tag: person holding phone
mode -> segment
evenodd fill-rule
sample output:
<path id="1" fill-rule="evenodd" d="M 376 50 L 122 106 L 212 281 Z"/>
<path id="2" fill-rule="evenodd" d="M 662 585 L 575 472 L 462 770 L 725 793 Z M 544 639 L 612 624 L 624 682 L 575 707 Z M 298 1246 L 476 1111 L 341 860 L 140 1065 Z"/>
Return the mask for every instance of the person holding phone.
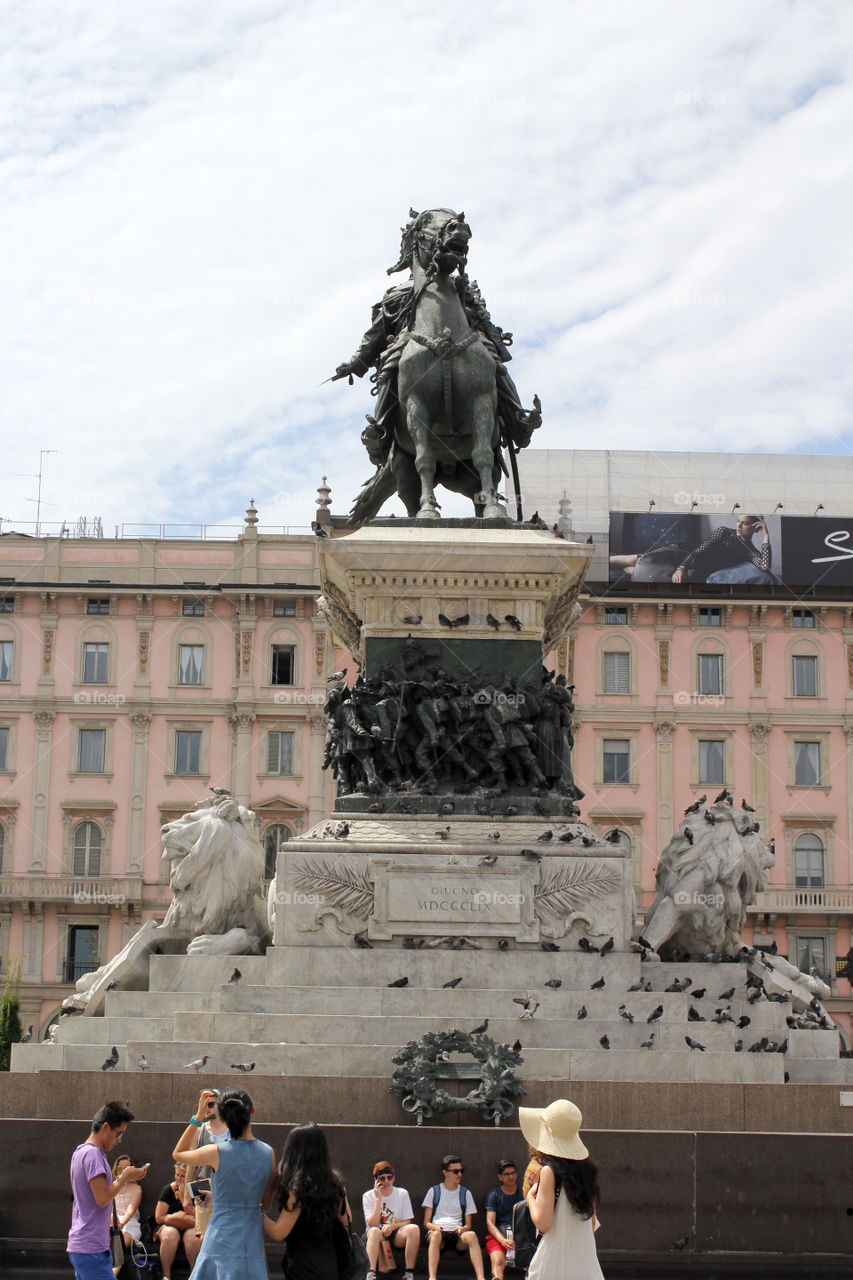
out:
<path id="1" fill-rule="evenodd" d="M 195 1235 L 195 1214 L 187 1184 L 187 1168 L 182 1161 L 175 1162 L 173 1180 L 161 1190 L 155 1208 L 155 1221 L 157 1225 L 153 1240 L 158 1243 L 163 1280 L 170 1280 L 172 1265 L 179 1249 L 183 1245 L 188 1264 L 192 1268 L 200 1249 L 200 1242 Z"/>
<path id="2" fill-rule="evenodd" d="M 272 1148 L 253 1136 L 251 1125 L 254 1107 L 250 1094 L 239 1088 L 231 1088 L 218 1095 L 212 1090 L 202 1090 L 196 1111 L 173 1151 L 175 1159 L 184 1160 L 193 1172 L 207 1167 L 211 1168 L 212 1213 L 200 1247 L 191 1275 L 192 1280 L 268 1280 L 261 1216 L 262 1208 L 269 1203 L 275 1164 Z M 227 1127 L 230 1140 L 196 1147 L 197 1133 L 212 1116 L 215 1107 Z"/>
<path id="3" fill-rule="evenodd" d="M 138 1181 L 130 1184 L 125 1184 L 115 1197 L 115 1204 L 117 1224 L 121 1230 L 123 1244 L 126 1251 L 130 1250 L 133 1243 L 138 1243 L 141 1239 L 141 1229 L 139 1210 L 142 1198 L 142 1189 Z M 112 1168 L 113 1179 L 117 1180 L 123 1171 L 134 1166 L 133 1158 L 127 1154 L 123 1154 L 114 1161 Z M 112 1272 L 117 1276 L 120 1268 L 114 1267 Z M 149 1164 L 141 1167 L 147 1172 Z"/>
<path id="4" fill-rule="evenodd" d="M 365 1280 L 376 1280 L 376 1273 L 383 1246 L 389 1251 L 386 1256 L 391 1259 L 388 1270 L 394 1265 L 390 1250 L 391 1246 L 405 1249 L 405 1268 L 403 1280 L 413 1280 L 413 1272 L 420 1242 L 420 1231 L 414 1220 L 414 1214 L 409 1194 L 406 1189 L 396 1185 L 394 1167 L 387 1161 L 378 1161 L 373 1168 L 374 1186 L 363 1194 L 363 1206 L 366 1228 L 365 1243 L 370 1267 Z"/>
<path id="5" fill-rule="evenodd" d="M 196 1232 L 199 1237 L 203 1236 L 212 1211 L 212 1198 L 210 1186 L 210 1180 L 213 1170 L 210 1166 L 202 1166 L 196 1172 L 191 1184 L 191 1191 L 193 1202 L 196 1207 Z M 197 1132 L 197 1147 L 213 1144 L 218 1146 L 229 1139 L 229 1130 L 218 1111 L 218 1100 L 221 1095 L 220 1089 L 211 1089 L 213 1096 L 208 1117 Z M 196 1195 L 194 1188 L 197 1187 L 200 1194 Z"/>
<path id="6" fill-rule="evenodd" d="M 110 1224 L 114 1199 L 130 1184 L 139 1182 L 148 1170 L 129 1165 L 113 1177 L 107 1156 L 122 1140 L 133 1115 L 127 1105 L 114 1101 L 104 1104 L 93 1118 L 90 1136 L 75 1149 L 71 1159 L 70 1174 L 73 1201 L 71 1229 L 68 1236 L 67 1251 L 77 1280 L 114 1280 L 110 1252 Z"/>

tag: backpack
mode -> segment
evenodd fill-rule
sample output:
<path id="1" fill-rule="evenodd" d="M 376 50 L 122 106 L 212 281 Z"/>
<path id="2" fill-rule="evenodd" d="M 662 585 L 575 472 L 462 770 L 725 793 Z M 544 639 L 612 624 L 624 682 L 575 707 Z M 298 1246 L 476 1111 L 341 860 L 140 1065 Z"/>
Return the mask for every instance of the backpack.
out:
<path id="1" fill-rule="evenodd" d="M 459 1189 L 460 1205 L 462 1220 L 461 1224 L 464 1228 L 465 1223 L 467 1199 L 467 1189 L 460 1185 Z M 436 1184 L 432 1189 L 433 1198 L 432 1211 L 434 1216 L 439 1204 L 442 1184 Z"/>
<path id="2" fill-rule="evenodd" d="M 512 1225 L 512 1242 L 515 1252 L 515 1267 L 527 1272 L 541 1237 L 532 1220 L 527 1202 L 523 1200 L 518 1202 L 513 1206 Z"/>

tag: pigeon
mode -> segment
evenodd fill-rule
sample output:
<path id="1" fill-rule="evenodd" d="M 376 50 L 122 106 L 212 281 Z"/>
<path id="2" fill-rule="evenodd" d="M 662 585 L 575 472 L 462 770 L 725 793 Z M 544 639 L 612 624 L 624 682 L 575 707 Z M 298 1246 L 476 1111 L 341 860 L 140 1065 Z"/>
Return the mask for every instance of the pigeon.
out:
<path id="1" fill-rule="evenodd" d="M 734 1049 L 734 1053 L 739 1053 L 743 1051 L 743 1039 L 739 1039 L 735 1042 Z"/>
<path id="2" fill-rule="evenodd" d="M 666 993 L 681 993 L 684 989 L 680 980 L 676 978 L 673 980 L 671 984 L 664 989 Z"/>
<path id="3" fill-rule="evenodd" d="M 627 990 L 628 993 L 632 993 L 644 990 L 644 982 L 641 977 L 637 982 L 631 985 Z"/>
<path id="4" fill-rule="evenodd" d="M 754 1043 L 748 1050 L 749 1053 L 758 1053 L 763 1051 L 767 1043 L 767 1037 L 763 1037 Z"/>
<path id="5" fill-rule="evenodd" d="M 499 857 L 495 854 L 491 854 L 483 857 L 479 860 L 478 865 L 485 867 L 493 867 L 497 862 Z"/>
<path id="6" fill-rule="evenodd" d="M 633 1024 L 634 1022 L 634 1017 L 623 1003 L 619 1007 L 618 1011 L 620 1018 Z"/>
<path id="7" fill-rule="evenodd" d="M 585 834 L 581 835 L 581 841 L 584 847 L 590 847 L 595 844 L 595 839 Z"/>
<path id="8" fill-rule="evenodd" d="M 540 1006 L 538 1001 L 535 1001 L 530 1007 L 525 1009 L 521 1015 L 521 1019 L 532 1019 Z"/>
<path id="9" fill-rule="evenodd" d="M 540 950 L 551 953 L 560 951 L 559 945 L 553 942 L 544 940 L 540 942 Z"/>
<path id="10" fill-rule="evenodd" d="M 586 937 L 579 937 L 579 948 L 587 954 L 592 953 L 596 950 Z"/>
<path id="11" fill-rule="evenodd" d="M 599 1042 L 603 1049 L 608 1050 L 610 1049 L 610 1042 L 608 1037 L 606 1034 L 601 1036 Z"/>
<path id="12" fill-rule="evenodd" d="M 680 1251 L 686 1248 L 687 1244 L 689 1241 L 689 1236 L 685 1236 L 673 1243 L 670 1247 L 670 1251 Z"/>
<path id="13" fill-rule="evenodd" d="M 728 1022 L 734 1025 L 735 1021 L 728 1009 L 722 1008 L 716 1010 L 714 1015 L 711 1019 L 712 1022 L 717 1023 L 721 1025 Z"/>
<path id="14" fill-rule="evenodd" d="M 416 626 L 420 624 L 422 620 L 422 615 L 405 615 L 403 618 L 403 622 L 411 626 Z"/>
<path id="15" fill-rule="evenodd" d="M 255 1068 L 256 1064 L 254 1061 L 250 1063 L 242 1063 L 230 1064 L 231 1070 L 237 1070 L 244 1074 L 252 1072 Z"/>
<path id="16" fill-rule="evenodd" d="M 554 835 L 553 830 L 549 829 L 540 834 L 537 838 L 538 842 L 546 843 L 551 841 Z"/>
<path id="17" fill-rule="evenodd" d="M 501 839 L 501 833 L 496 830 L 488 833 L 487 837 L 491 842 L 496 843 Z"/>
<path id="18" fill-rule="evenodd" d="M 692 830 L 686 828 L 683 834 L 689 845 L 694 845 L 694 838 Z"/>
<path id="19" fill-rule="evenodd" d="M 522 997 L 512 997 L 513 1002 L 522 1006 L 526 1009 L 530 1007 L 534 1002 L 535 998 L 532 993 L 528 992 Z"/>
<path id="20" fill-rule="evenodd" d="M 732 798 L 725 786 L 722 791 L 717 796 L 714 801 L 714 804 L 730 802 Z"/>
<path id="21" fill-rule="evenodd" d="M 470 1031 L 470 1035 L 474 1035 L 485 1034 L 488 1028 L 489 1020 L 487 1017 L 482 1023 Z"/>
<path id="22" fill-rule="evenodd" d="M 372 949 L 372 945 L 362 932 L 354 935 L 353 940 L 357 948 L 362 949 Z"/>
<path id="23" fill-rule="evenodd" d="M 717 997 L 722 1001 L 727 1001 L 732 999 L 734 995 L 736 987 L 732 986 Z"/>
<path id="24" fill-rule="evenodd" d="M 701 1015 L 692 1005 L 688 1011 L 688 1016 L 687 1014 L 688 1021 L 695 1022 L 702 1022 L 707 1021 L 705 1017 Z"/>
<path id="25" fill-rule="evenodd" d="M 209 1055 L 204 1055 L 204 1056 L 185 1065 L 180 1069 L 187 1070 L 192 1069 L 197 1073 L 203 1068 L 209 1059 Z"/>
<path id="26" fill-rule="evenodd" d="M 664 1010 L 663 1005 L 658 1005 L 647 1018 L 647 1023 L 657 1022 L 662 1017 Z"/>
<path id="27" fill-rule="evenodd" d="M 577 1014 L 577 1020 L 583 1020 L 587 1018 L 588 1014 L 586 1007 L 582 1005 Z"/>
<path id="28" fill-rule="evenodd" d="M 716 819 L 714 815 L 710 811 L 706 810 L 703 816 L 705 821 L 712 825 L 716 824 Z"/>
<path id="29" fill-rule="evenodd" d="M 392 981 L 386 985 L 390 988 L 402 988 L 408 985 L 408 976 L 404 976 Z"/>
<path id="30" fill-rule="evenodd" d="M 592 983 L 590 989 L 595 990 L 600 990 L 604 988 L 606 984 L 605 978 L 602 976 L 596 981 Z"/>
<path id="31" fill-rule="evenodd" d="M 439 815 L 445 817 L 451 816 L 455 810 L 455 805 L 452 803 L 446 803 L 439 808 Z"/>
<path id="32" fill-rule="evenodd" d="M 220 798 L 230 797 L 231 793 L 227 788 L 210 786 L 208 789 L 215 795 Z"/>
<path id="33" fill-rule="evenodd" d="M 745 812 L 750 813 L 754 813 L 756 810 L 743 798 L 741 804 L 741 809 Z"/>
<path id="34" fill-rule="evenodd" d="M 707 796 L 705 794 L 684 810 L 684 817 L 693 814 L 698 813 L 702 806 L 707 800 Z"/>
<path id="35" fill-rule="evenodd" d="M 228 980 L 229 984 L 235 984 L 239 982 L 242 976 L 242 972 L 236 966 L 231 976 Z"/>
<path id="36" fill-rule="evenodd" d="M 558 841 L 564 843 L 571 843 L 575 838 L 575 833 L 571 831 L 567 831 L 558 837 Z"/>
<path id="37" fill-rule="evenodd" d="M 538 852 L 531 849 L 521 849 L 521 856 L 526 860 L 537 863 L 542 862 L 542 857 Z"/>
<path id="38" fill-rule="evenodd" d="M 699 989 L 695 989 L 691 994 L 693 1000 L 701 1000 L 705 995 L 707 989 L 703 987 Z"/>
<path id="39" fill-rule="evenodd" d="M 510 805 L 505 808 L 503 812 L 503 816 L 510 818 L 515 817 L 518 813 L 518 807 L 514 805 Z"/>
<path id="40" fill-rule="evenodd" d="M 517 632 L 522 631 L 522 622 L 514 615 L 505 615 L 504 619 L 509 625 L 513 629 Z"/>
<path id="41" fill-rule="evenodd" d="M 31 1041 L 33 1034 L 33 1024 L 30 1024 L 25 1033 L 21 1037 L 18 1043 L 21 1044 L 25 1044 Z"/>
<path id="42" fill-rule="evenodd" d="M 457 977 L 442 984 L 442 987 L 448 989 L 454 989 L 463 981 L 462 977 Z"/>
<path id="43" fill-rule="evenodd" d="M 520 1039 L 516 1039 L 512 1046 L 512 1052 L 516 1054 L 520 1053 L 523 1047 Z"/>
<path id="44" fill-rule="evenodd" d="M 506 939 L 500 939 L 498 942 L 498 950 L 505 951 L 509 949 L 509 941 Z"/>
<path id="45" fill-rule="evenodd" d="M 368 812 L 373 813 L 381 813 L 385 811 L 385 806 L 383 802 L 379 801 L 376 801 L 368 806 Z"/>
<path id="46" fill-rule="evenodd" d="M 652 1049 L 654 1045 L 655 1035 L 653 1031 L 649 1038 L 641 1043 L 640 1047 L 644 1049 Z"/>
<path id="47" fill-rule="evenodd" d="M 349 835 L 350 829 L 349 823 L 344 821 L 338 824 L 333 834 L 336 839 L 344 839 Z"/>
<path id="48" fill-rule="evenodd" d="M 614 828 L 608 834 L 605 838 L 606 842 L 613 844 L 620 844 L 620 833 L 618 829 Z"/>
<path id="49" fill-rule="evenodd" d="M 138 1069 L 143 1072 L 148 1072 L 150 1069 L 150 1065 L 145 1055 L 143 1053 L 138 1060 Z"/>
<path id="50" fill-rule="evenodd" d="M 438 615 L 438 621 L 440 625 L 449 629 L 453 628 L 453 623 L 447 616 L 440 612 Z"/>
<path id="51" fill-rule="evenodd" d="M 496 631 L 500 630 L 501 622 L 490 613 L 487 613 L 486 618 L 486 623 Z"/>
<path id="52" fill-rule="evenodd" d="M 118 979 L 114 979 L 108 983 L 104 991 L 110 991 L 118 989 L 120 986 L 120 982 Z"/>
<path id="53" fill-rule="evenodd" d="M 467 613 L 452 620 L 451 625 L 454 628 L 460 628 L 468 625 L 470 621 L 470 614 Z"/>
<path id="54" fill-rule="evenodd" d="M 782 993 L 770 993 L 767 995 L 767 999 L 772 1002 L 779 1003 L 787 1003 L 791 1001 L 792 997 L 790 992 L 786 992 Z"/>
<path id="55" fill-rule="evenodd" d="M 689 1048 L 693 1051 L 699 1050 L 705 1052 L 705 1046 L 699 1042 L 692 1039 L 688 1036 L 683 1037 Z"/>
<path id="56" fill-rule="evenodd" d="M 434 831 L 435 836 L 444 841 L 448 840 L 452 827 L 448 826 L 445 828 Z"/>
<path id="57" fill-rule="evenodd" d="M 614 947 L 614 939 L 612 935 L 599 949 L 599 955 L 603 956 L 609 953 Z"/>
<path id="58" fill-rule="evenodd" d="M 753 1004 L 757 1003 L 764 995 L 763 987 L 757 987 L 747 998 L 748 1003 Z"/>
<path id="59" fill-rule="evenodd" d="M 106 1071 L 115 1069 L 119 1060 L 119 1054 L 116 1046 L 112 1047 L 111 1055 L 106 1059 L 102 1065 L 101 1070 L 105 1072 Z"/>
<path id="60" fill-rule="evenodd" d="M 562 987 L 562 980 L 556 978 L 547 981 L 544 985 L 552 989 L 556 990 Z"/>
<path id="61" fill-rule="evenodd" d="M 329 535 L 321 526 L 315 523 L 312 527 L 315 536 L 319 539 L 328 539 Z"/>
<path id="62" fill-rule="evenodd" d="M 346 678 L 348 671 L 347 667 L 334 673 L 327 678 L 327 683 L 341 683 Z"/>

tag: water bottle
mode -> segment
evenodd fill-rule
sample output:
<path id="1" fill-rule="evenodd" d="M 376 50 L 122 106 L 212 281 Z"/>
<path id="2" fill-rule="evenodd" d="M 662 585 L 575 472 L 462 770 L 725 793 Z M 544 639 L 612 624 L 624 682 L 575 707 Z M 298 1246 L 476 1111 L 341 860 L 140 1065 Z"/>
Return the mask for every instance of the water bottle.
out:
<path id="1" fill-rule="evenodd" d="M 507 1252 L 506 1261 L 508 1265 L 513 1265 L 515 1261 L 515 1249 L 512 1244 L 513 1240 L 513 1232 L 511 1224 L 505 1231 L 505 1237 L 510 1244 L 510 1247 Z"/>

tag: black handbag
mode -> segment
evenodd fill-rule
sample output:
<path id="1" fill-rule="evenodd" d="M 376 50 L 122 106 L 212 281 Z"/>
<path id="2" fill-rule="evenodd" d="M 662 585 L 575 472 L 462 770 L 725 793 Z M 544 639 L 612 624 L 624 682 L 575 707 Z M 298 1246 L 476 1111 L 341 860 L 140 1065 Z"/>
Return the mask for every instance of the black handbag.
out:
<path id="1" fill-rule="evenodd" d="M 113 1199 L 112 1208 L 112 1222 L 110 1228 L 110 1242 L 111 1264 L 113 1268 L 121 1269 L 124 1265 L 125 1257 L 122 1233 L 118 1225 L 115 1199 Z"/>
<path id="2" fill-rule="evenodd" d="M 512 1242 L 515 1252 L 515 1267 L 523 1271 L 527 1271 L 537 1248 L 541 1236 L 533 1222 L 526 1201 L 522 1200 L 513 1205 L 512 1228 L 513 1235 Z"/>
<path id="3" fill-rule="evenodd" d="M 366 1248 L 361 1238 L 352 1228 L 351 1221 L 345 1225 L 338 1220 L 335 1225 L 335 1247 L 337 1256 L 339 1280 L 365 1280 L 369 1267 L 369 1263 Z"/>

